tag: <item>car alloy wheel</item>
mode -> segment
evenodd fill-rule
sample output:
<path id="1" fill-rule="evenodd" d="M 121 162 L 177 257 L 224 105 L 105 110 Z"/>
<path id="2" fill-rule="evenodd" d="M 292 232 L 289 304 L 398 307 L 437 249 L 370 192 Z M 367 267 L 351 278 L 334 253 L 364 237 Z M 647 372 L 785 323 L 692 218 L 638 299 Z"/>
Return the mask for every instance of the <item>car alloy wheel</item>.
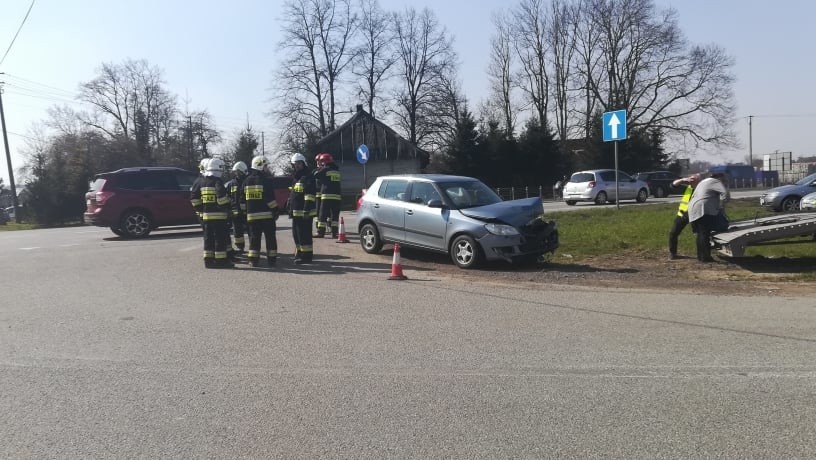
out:
<path id="1" fill-rule="evenodd" d="M 595 201 L 595 204 L 601 205 L 607 203 L 608 199 L 606 192 L 602 191 L 596 195 Z"/>
<path id="2" fill-rule="evenodd" d="M 480 250 L 477 244 L 473 238 L 467 235 L 459 235 L 453 242 L 451 246 L 451 257 L 454 263 L 459 267 L 464 269 L 473 268 L 478 264 L 480 256 Z"/>
<path id="3" fill-rule="evenodd" d="M 383 243 L 380 237 L 376 226 L 370 223 L 365 223 L 360 230 L 360 241 L 362 249 L 367 253 L 372 254 L 379 253 L 382 248 Z"/>
<path id="4" fill-rule="evenodd" d="M 782 201 L 781 206 L 782 211 L 789 212 L 799 211 L 800 198 L 793 196 L 791 196 L 786 198 Z"/>
<path id="5" fill-rule="evenodd" d="M 148 235 L 152 228 L 152 224 L 151 219 L 146 212 L 139 210 L 132 210 L 125 213 L 122 218 L 119 227 L 127 237 L 134 238 L 140 238 Z"/>
<path id="6" fill-rule="evenodd" d="M 646 201 L 648 198 L 648 190 L 644 188 L 643 188 L 639 190 L 637 195 L 636 200 L 638 203 L 642 203 Z"/>

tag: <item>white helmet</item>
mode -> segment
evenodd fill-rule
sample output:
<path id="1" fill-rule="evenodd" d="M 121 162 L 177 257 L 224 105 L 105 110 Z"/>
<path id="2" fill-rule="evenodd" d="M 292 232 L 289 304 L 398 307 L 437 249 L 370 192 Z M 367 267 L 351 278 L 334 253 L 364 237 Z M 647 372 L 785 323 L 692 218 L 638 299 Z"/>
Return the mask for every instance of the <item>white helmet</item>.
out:
<path id="1" fill-rule="evenodd" d="M 204 175 L 208 176 L 221 177 L 222 174 L 225 168 L 225 164 L 223 160 L 216 158 L 209 161 Z"/>
<path id="2" fill-rule="evenodd" d="M 263 156 L 255 156 L 252 160 L 251 164 L 252 169 L 259 170 L 259 171 L 263 170 L 266 165 L 268 164 L 267 159 Z"/>
<path id="3" fill-rule="evenodd" d="M 242 174 L 246 174 L 247 172 L 247 167 L 245 163 L 241 161 L 237 161 L 234 165 L 233 164 L 232 171 L 236 171 L 241 173 Z"/>
<path id="4" fill-rule="evenodd" d="M 209 158 L 204 158 L 200 160 L 199 167 L 199 172 L 203 174 L 207 169 L 208 164 L 211 159 Z"/>
<path id="5" fill-rule="evenodd" d="M 306 165 L 307 165 L 307 161 L 304 155 L 303 155 L 299 153 L 295 153 L 292 157 L 291 159 L 291 163 L 293 164 L 299 161 L 301 161 Z"/>

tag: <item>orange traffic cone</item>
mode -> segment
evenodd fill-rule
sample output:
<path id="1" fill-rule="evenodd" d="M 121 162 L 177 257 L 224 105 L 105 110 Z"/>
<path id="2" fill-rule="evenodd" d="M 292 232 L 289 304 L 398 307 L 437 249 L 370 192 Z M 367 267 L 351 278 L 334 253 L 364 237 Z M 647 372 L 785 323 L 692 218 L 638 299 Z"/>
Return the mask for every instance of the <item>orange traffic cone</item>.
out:
<path id="1" fill-rule="evenodd" d="M 389 276 L 389 280 L 406 280 L 409 278 L 403 274 L 401 266 L 400 253 L 400 248 L 399 244 L 395 243 L 394 247 L 391 276 Z"/>
<path id="2" fill-rule="evenodd" d="M 348 241 L 346 237 L 344 221 L 343 217 L 341 215 L 339 223 L 339 230 L 338 237 L 336 243 L 348 243 Z"/>

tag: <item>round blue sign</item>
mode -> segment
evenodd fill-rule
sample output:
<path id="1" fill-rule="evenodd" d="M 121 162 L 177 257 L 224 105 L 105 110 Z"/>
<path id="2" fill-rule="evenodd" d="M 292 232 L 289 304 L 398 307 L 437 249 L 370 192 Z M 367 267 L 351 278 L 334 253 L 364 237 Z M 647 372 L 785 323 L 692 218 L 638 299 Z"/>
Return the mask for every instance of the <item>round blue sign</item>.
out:
<path id="1" fill-rule="evenodd" d="M 360 164 L 366 164 L 369 158 L 369 152 L 368 148 L 365 144 L 361 144 L 358 148 L 356 153 L 357 159 Z"/>

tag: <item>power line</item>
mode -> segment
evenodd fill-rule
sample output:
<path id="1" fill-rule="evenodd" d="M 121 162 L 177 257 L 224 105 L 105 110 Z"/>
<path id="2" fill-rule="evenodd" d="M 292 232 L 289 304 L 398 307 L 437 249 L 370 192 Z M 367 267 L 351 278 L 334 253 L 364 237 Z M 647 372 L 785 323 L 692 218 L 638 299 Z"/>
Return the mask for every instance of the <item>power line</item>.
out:
<path id="1" fill-rule="evenodd" d="M 13 38 L 2 59 L 0 59 L 0 67 L 8 55 L 17 38 L 31 11 L 36 0 L 32 0 L 27 12 Z"/>

